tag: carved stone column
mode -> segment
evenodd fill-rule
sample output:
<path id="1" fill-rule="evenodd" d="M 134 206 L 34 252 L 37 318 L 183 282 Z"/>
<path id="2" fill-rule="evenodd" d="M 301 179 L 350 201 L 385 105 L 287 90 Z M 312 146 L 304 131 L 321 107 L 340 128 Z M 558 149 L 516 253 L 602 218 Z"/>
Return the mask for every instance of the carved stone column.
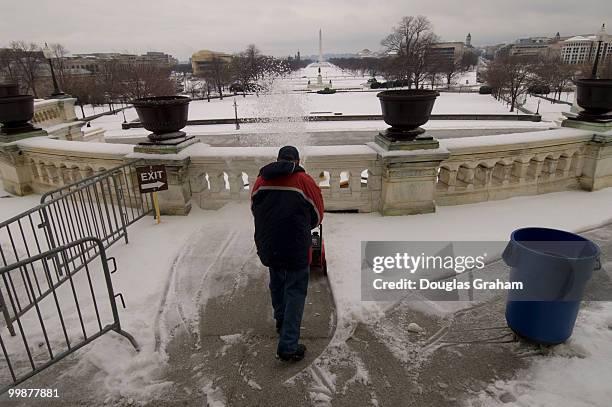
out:
<path id="1" fill-rule="evenodd" d="M 604 134 L 596 134 L 593 138 L 587 145 L 584 153 L 582 171 L 580 182 L 582 188 L 590 191 L 597 190 L 612 186 L 612 131 Z"/>
<path id="2" fill-rule="evenodd" d="M 15 195 L 22 196 L 27 195 L 33 192 L 31 184 L 33 176 L 32 168 L 26 160 L 23 154 L 16 145 L 4 145 L 0 142 L 0 172 L 5 190 L 10 193 Z"/>
<path id="3" fill-rule="evenodd" d="M 402 150 L 388 151 L 375 143 L 368 143 L 370 147 L 376 150 L 383 165 L 382 184 L 382 190 L 380 206 L 380 210 L 383 215 L 402 215 L 428 213 L 435 212 L 435 193 L 439 167 L 441 162 L 450 156 L 449 151 L 443 148 L 416 150 Z"/>

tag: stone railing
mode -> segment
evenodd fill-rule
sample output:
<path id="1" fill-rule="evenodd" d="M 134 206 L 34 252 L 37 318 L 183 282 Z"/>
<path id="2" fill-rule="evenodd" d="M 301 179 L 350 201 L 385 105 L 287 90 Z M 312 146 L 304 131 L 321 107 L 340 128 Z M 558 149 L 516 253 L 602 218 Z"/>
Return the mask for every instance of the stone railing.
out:
<path id="1" fill-rule="evenodd" d="M 517 134 L 441 140 L 441 145 L 449 150 L 451 156 L 441 163 L 436 188 L 435 200 L 438 205 L 453 205 L 500 199 L 523 195 L 532 195 L 581 188 L 580 179 L 583 174 L 584 157 L 587 145 L 593 137 L 592 132 L 577 130 L 562 129 L 556 130 Z"/>
<path id="2" fill-rule="evenodd" d="M 301 147 L 302 165 L 321 187 L 327 210 L 336 211 L 380 212 L 387 215 L 433 212 L 437 205 L 454 205 L 576 189 L 593 190 L 612 186 L 612 133 L 595 133 L 589 130 L 564 128 L 548 131 L 440 140 L 440 148 L 429 150 L 385 151 L 375 144 L 347 146 L 319 146 Z M 159 197 L 163 212 L 170 214 L 187 214 L 193 203 L 205 209 L 216 209 L 231 201 L 248 201 L 251 188 L 260 168 L 275 159 L 278 147 L 212 147 L 203 143 L 193 144 L 176 154 L 133 153 L 134 145 L 78 142 L 38 137 L 0 144 L 0 168 L 5 190 L 18 195 L 47 191 L 119 165 L 135 158 L 142 158 L 146 164 L 163 164 L 167 167 L 169 190 L 160 192 Z"/>
<path id="3" fill-rule="evenodd" d="M 80 128 L 86 123 L 77 119 L 74 109 L 76 98 L 64 98 L 58 99 L 37 100 L 34 104 L 34 116 L 32 120 L 34 126 L 39 127 L 46 131 L 51 137 L 63 140 L 83 140 L 83 134 Z M 104 134 L 95 136 L 99 140 Z"/>
<path id="4" fill-rule="evenodd" d="M 123 145 L 110 145 L 102 143 L 88 143 L 75 141 L 55 140 L 43 137 L 39 137 L 20 141 L 11 146 L 18 151 L 18 156 L 14 156 L 15 168 L 20 174 L 21 182 L 29 192 L 42 193 L 71 183 L 125 163 L 126 155 L 132 152 L 132 147 Z M 6 190 L 13 189 L 9 192 L 17 193 L 19 189 L 11 187 L 11 180 L 3 173 Z"/>
<path id="5" fill-rule="evenodd" d="M 34 116 L 32 123 L 37 126 L 45 128 L 59 124 L 71 122 L 77 120 L 74 108 L 76 100 L 75 98 L 67 98 L 63 99 L 58 99 L 36 100 L 34 106 Z"/>
<path id="6" fill-rule="evenodd" d="M 314 146 L 302 148 L 302 164 L 306 170 L 319 184 L 328 210 L 370 212 L 378 210 L 381 188 L 381 167 L 376 153 L 368 147 L 364 146 L 332 146 L 320 147 Z M 188 149 L 191 160 L 189 168 L 189 181 L 193 198 L 198 206 L 207 209 L 215 209 L 232 200 L 249 200 L 250 189 L 261 167 L 274 160 L 278 147 L 211 147 L 201 144 L 193 146 Z"/>

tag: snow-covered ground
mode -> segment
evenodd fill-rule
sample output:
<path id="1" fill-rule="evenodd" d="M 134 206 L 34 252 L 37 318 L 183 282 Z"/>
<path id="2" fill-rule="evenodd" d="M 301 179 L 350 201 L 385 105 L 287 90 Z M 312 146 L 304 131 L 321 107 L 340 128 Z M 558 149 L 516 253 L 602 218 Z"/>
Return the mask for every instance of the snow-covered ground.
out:
<path id="1" fill-rule="evenodd" d="M 106 384 L 110 393 L 121 394 L 129 389 L 128 393 L 133 394 L 133 389 L 141 388 L 142 396 L 164 385 L 156 380 L 165 358 L 163 341 L 166 337 L 159 333 L 164 328 L 159 326 L 159 311 L 162 307 L 173 264 L 188 238 L 209 219 L 215 219 L 214 211 L 203 211 L 196 207 L 188 217 L 162 217 L 162 223 L 158 225 L 151 217 L 146 217 L 129 228 L 130 244 L 118 242 L 107 251 L 108 255 L 118 258 L 118 270 L 112 277 L 114 292 L 123 294 L 127 307 L 123 310 L 119 304 L 120 321 L 123 329 L 135 336 L 141 348 L 137 354 L 129 343 L 114 333 L 103 336 L 82 350 L 81 357 L 71 374 L 78 376 L 80 370 L 87 371 L 93 365 L 107 375 Z M 3 220 L 36 206 L 40 199 L 40 195 L 29 195 L 25 197 L 12 196 L 2 190 L 0 194 L 0 214 Z M 54 304 L 49 296 L 39 304 L 43 314 L 48 316 L 47 335 L 55 352 L 65 347 L 60 324 L 55 319 Z M 111 323 L 109 308 L 104 306 L 108 301 L 108 296 L 100 283 L 102 276 L 98 261 L 93 261 L 90 268 L 94 287 L 99 287 L 96 294 L 100 308 L 100 316 L 103 323 Z M 64 312 L 68 334 L 71 340 L 79 340 L 79 331 L 71 328 L 79 327 L 74 306 L 61 301 L 62 295 L 72 298 L 67 285 L 58 291 Z M 43 344 L 44 338 L 35 314 L 31 312 L 25 315 L 22 321 L 30 342 Z M 83 323 L 89 333 L 97 329 L 95 314 L 87 311 L 90 298 L 81 298 Z M 10 353 L 23 353 L 20 336 L 6 338 L 3 333 L 4 343 Z M 75 291 L 79 294 L 88 286 L 82 270 L 74 276 Z M 0 372 L 4 384 L 9 372 Z M 42 347 L 36 351 L 47 349 Z"/>
<path id="2" fill-rule="evenodd" d="M 536 96 L 527 96 L 524 107 L 533 112 L 539 111 L 542 116 L 542 120 L 547 121 L 552 121 L 564 118 L 563 117 L 562 113 L 570 111 L 571 106 L 565 103 L 555 103 L 545 99 L 540 98 Z M 561 96 L 560 100 L 573 103 L 574 97 L 574 92 L 563 92 Z M 552 97 L 552 93 L 547 96 Z M 539 102 L 539 108 L 538 105 L 538 100 Z"/>
<path id="3" fill-rule="evenodd" d="M 389 126 L 381 120 L 371 120 L 367 121 L 332 121 L 306 122 L 294 127 L 281 125 L 274 123 L 261 124 L 253 123 L 242 123 L 237 131 L 234 124 L 197 125 L 187 126 L 182 130 L 191 135 L 215 135 L 224 136 L 257 133 L 265 134 L 274 133 L 310 133 L 336 131 L 364 131 L 377 132 Z M 556 126 L 550 122 L 504 121 L 456 120 L 432 120 L 421 127 L 427 130 L 449 130 L 448 138 L 452 136 L 453 130 L 457 130 L 457 137 L 464 137 L 462 130 L 496 130 L 504 129 L 510 134 L 515 129 L 534 129 L 532 131 L 545 130 Z M 107 122 L 102 125 L 106 130 L 105 135 L 106 142 L 121 142 L 134 143 L 135 138 L 146 136 L 149 132 L 142 128 L 134 128 L 126 130 L 121 129 L 120 123 Z M 260 145 L 270 145 L 274 140 L 266 137 Z M 334 140 L 338 141 L 338 136 L 334 135 Z M 283 141 L 279 138 L 278 143 Z"/>
<path id="4" fill-rule="evenodd" d="M 470 407 L 533 406 L 550 407 L 554 406 L 565 407 L 608 407 L 612 398 L 612 388 L 609 383 L 612 375 L 612 303 L 608 302 L 594 304 L 587 308 L 583 308 L 579 314 L 572 338 L 566 343 L 553 348 L 549 356 L 537 358 L 529 368 L 519 372 L 514 379 L 507 381 L 498 380 L 468 403 Z"/>
<path id="5" fill-rule="evenodd" d="M 522 226 L 543 226 L 578 231 L 612 221 L 608 203 L 612 200 L 612 188 L 595 192 L 574 191 L 449 207 L 438 207 L 437 213 L 402 217 L 383 217 L 378 214 L 325 214 L 325 238 L 330 280 L 337 308 L 338 322 L 337 335 L 346 335 L 357 321 L 374 321 L 388 307 L 388 303 L 362 302 L 361 298 L 359 249 L 361 240 L 491 240 L 506 241 L 511 231 Z M 104 385 L 117 394 L 139 394 L 144 397 L 169 384 L 163 381 L 160 369 L 165 358 L 163 349 L 166 327 L 159 323 L 159 313 L 172 275 L 173 263 L 192 234 L 202 226 L 211 222 L 231 224 L 235 222 L 251 222 L 248 203 L 234 204 L 222 211 L 203 211 L 195 207 L 188 217 L 164 217 L 161 225 L 156 225 L 151 218 L 145 218 L 130 227 L 130 244 L 117 243 L 108 253 L 118 259 L 119 271 L 112 277 L 116 292 L 123 292 L 128 308 L 119 312 L 123 328 L 136 335 L 143 349 L 136 355 L 127 342 L 120 340 L 115 334 L 106 335 L 80 351 L 79 362 L 71 373 L 85 372 L 92 364 L 108 375 Z M 570 391 L 564 381 L 570 371 L 572 399 L 583 400 L 581 405 L 601 405 L 601 397 L 609 396 L 609 364 L 601 363 L 612 354 L 612 342 L 609 328 L 612 323 L 612 310 L 608 304 L 582 312 L 571 347 L 584 350 L 582 358 L 569 358 L 560 351 L 552 357 L 539 358 L 531 369 L 522 373 L 513 381 L 494 384 L 497 388 L 516 393 L 518 399 L 532 405 L 548 405 Z M 37 203 L 37 196 L 0 198 L 0 213 L 6 218 Z M 581 394 L 585 381 L 599 390 L 596 394 Z M 586 369 L 592 373 L 587 375 L 579 374 Z M 479 397 L 487 402 L 487 394 Z M 530 386 L 523 385 L 527 381 L 532 381 Z"/>
<path id="6" fill-rule="evenodd" d="M 370 88 L 367 82 L 370 76 L 365 76 L 346 71 L 332 65 L 333 66 L 323 66 L 321 70 L 322 82 L 328 84 L 331 79 L 332 86 L 337 89 L 359 89 Z M 303 90 L 307 89 L 308 81 L 312 83 L 316 83 L 318 72 L 318 67 L 314 66 L 310 66 L 292 73 L 284 80 L 292 90 Z M 481 86 L 476 81 L 476 70 L 472 70 L 465 72 L 461 72 L 454 77 L 451 84 L 454 87 L 470 87 Z M 446 87 L 444 80 L 439 81 L 436 85 L 439 87 Z M 386 81 L 382 76 L 376 76 L 377 81 L 382 82 Z"/>
<path id="7" fill-rule="evenodd" d="M 338 130 L 366 130 L 376 131 L 389 127 L 382 121 L 343 121 L 303 122 L 295 118 L 311 115 L 381 115 L 381 108 L 379 100 L 376 96 L 379 91 L 364 88 L 368 78 L 360 75 L 354 75 L 332 66 L 322 68 L 322 75 L 325 82 L 330 80 L 340 88 L 350 88 L 359 90 L 339 92 L 329 95 L 323 95 L 315 93 L 295 92 L 305 89 L 308 80 L 316 79 L 317 67 L 309 67 L 294 73 L 287 77 L 270 81 L 270 92 L 257 95 L 246 95 L 228 96 L 223 99 L 193 100 L 189 108 L 189 119 L 233 119 L 235 115 L 234 101 L 237 105 L 238 118 L 260 118 L 277 117 L 272 123 L 242 123 L 239 130 L 235 130 L 235 124 L 186 126 L 183 130 L 190 134 L 218 134 L 222 135 L 248 133 L 297 133 Z M 441 92 L 434 105 L 432 114 L 498 114 L 510 117 L 515 114 L 508 111 L 507 107 L 489 95 L 482 95 L 475 93 L 461 93 Z M 525 128 L 542 129 L 549 128 L 555 124 L 546 121 L 541 123 L 512 121 L 479 121 L 459 120 L 447 121 L 431 120 L 422 127 L 426 129 L 510 129 Z M 104 128 L 108 139 L 122 138 L 127 139 L 147 135 L 147 131 L 143 129 L 122 130 L 123 113 L 101 117 L 92 121 L 91 126 Z M 454 89 L 463 86 L 479 86 L 476 82 L 476 70 L 457 75 L 454 81 Z M 125 109 L 125 118 L 128 122 L 137 120 L 138 116 L 133 108 Z"/>
<path id="8" fill-rule="evenodd" d="M 110 108 L 108 104 L 102 105 L 98 105 L 94 106 L 89 104 L 83 106 L 83 110 L 81 110 L 81 106 L 75 103 L 74 109 L 76 115 L 78 119 L 83 119 L 83 111 L 86 117 L 110 111 Z M 115 105 L 114 108 L 116 109 L 122 106 L 119 105 Z"/>
<path id="9" fill-rule="evenodd" d="M 355 92 L 339 92 L 335 94 L 325 95 L 315 93 L 295 94 L 286 94 L 283 98 L 292 103 L 300 103 L 305 114 L 321 114 L 340 113 L 344 115 L 372 115 L 381 114 L 381 106 L 376 91 L 359 91 Z M 265 117 L 276 113 L 269 108 L 269 102 L 265 100 L 268 96 L 263 94 L 258 97 L 254 95 L 240 96 L 230 96 L 223 99 L 211 99 L 210 103 L 205 100 L 195 100 L 190 103 L 189 110 L 189 120 L 206 119 L 233 119 L 235 114 L 233 105 L 235 100 L 237 104 L 238 117 Z M 436 100 L 432 114 L 511 114 L 502 103 L 497 101 L 489 95 L 482 95 L 475 93 L 450 93 L 442 92 Z M 134 109 L 126 109 L 126 117 L 129 122 L 131 117 L 137 117 L 129 113 Z M 99 120 L 109 121 L 107 116 L 92 121 L 92 125 L 100 123 Z M 119 113 L 113 116 L 117 120 L 123 121 L 123 116 Z M 278 98 L 278 103 L 284 101 Z M 282 110 L 277 113 L 282 114 Z"/>
<path id="10" fill-rule="evenodd" d="M 380 114 L 380 103 L 374 91 L 338 93 L 330 95 L 295 93 L 279 93 L 271 95 L 226 97 L 222 100 L 218 99 L 191 101 L 189 115 L 190 120 L 221 118 L 230 119 L 234 117 L 234 99 L 237 103 L 238 117 L 271 117 L 278 116 L 295 117 L 313 114 L 323 114 L 342 113 L 343 115 Z M 229 134 L 252 133 L 329 131 L 330 130 L 379 130 L 388 127 L 383 121 L 337 121 L 309 122 L 277 120 L 271 123 L 242 123 L 240 130 L 235 130 L 235 124 L 186 126 L 183 130 L 190 134 L 208 133 Z M 433 114 L 500 114 L 512 116 L 505 106 L 490 96 L 471 93 L 441 93 L 434 106 Z M 528 128 L 541 129 L 551 127 L 551 122 L 540 123 L 508 120 L 500 121 L 483 121 L 455 120 L 449 121 L 431 120 L 422 127 L 426 129 L 475 129 Z M 143 129 L 122 130 L 123 114 L 118 112 L 116 115 L 106 115 L 92 121 L 91 126 L 105 129 L 107 137 L 132 137 L 149 133 Z M 125 109 L 125 117 L 128 122 L 138 118 L 134 108 Z"/>
<path id="11" fill-rule="evenodd" d="M 597 192 L 571 191 L 465 205 L 453 206 L 437 206 L 436 213 L 398 217 L 384 217 L 377 213 L 365 214 L 326 214 L 325 227 L 326 247 L 328 251 L 329 276 L 337 303 L 339 320 L 366 320 L 373 315 L 377 315 L 388 305 L 361 301 L 360 278 L 360 258 L 353 255 L 359 250 L 361 240 L 418 241 L 459 241 L 463 240 L 482 241 L 507 241 L 512 231 L 521 227 L 534 226 L 558 228 L 573 231 L 578 231 L 612 222 L 612 213 L 608 205 L 612 200 L 612 187 Z M 582 216 L 573 216 L 578 212 Z"/>

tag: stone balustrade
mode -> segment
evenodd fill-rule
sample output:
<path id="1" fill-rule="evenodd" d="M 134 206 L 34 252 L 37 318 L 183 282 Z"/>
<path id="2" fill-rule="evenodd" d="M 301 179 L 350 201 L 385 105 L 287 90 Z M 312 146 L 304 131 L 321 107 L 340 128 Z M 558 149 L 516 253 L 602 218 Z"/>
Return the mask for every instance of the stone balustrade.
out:
<path id="1" fill-rule="evenodd" d="M 369 212 L 378 210 L 381 190 L 381 165 L 375 152 L 370 147 L 364 146 L 314 146 L 301 148 L 302 164 L 306 171 L 320 184 L 327 210 Z M 211 147 L 201 144 L 192 146 L 187 151 L 192 159 L 189 169 L 189 180 L 193 197 L 198 206 L 207 209 L 215 209 L 232 200 L 249 200 L 250 189 L 258 174 L 260 168 L 275 159 L 278 148 L 274 147 Z"/>
<path id="2" fill-rule="evenodd" d="M 45 128 L 59 124 L 78 120 L 77 119 L 74 109 L 76 98 L 65 98 L 63 99 L 55 99 L 37 100 L 34 104 L 34 116 L 32 123 L 37 126 Z"/>
<path id="3" fill-rule="evenodd" d="M 593 133 L 588 131 L 563 129 L 519 134 L 441 140 L 440 144 L 449 150 L 451 156 L 441 163 L 437 180 L 435 200 L 438 205 L 453 205 L 500 199 L 523 195 L 532 195 L 580 188 L 583 173 L 584 157 L 587 146 L 593 137 Z"/>
<path id="4" fill-rule="evenodd" d="M 21 195 L 29 192 L 42 193 L 77 181 L 125 163 L 125 158 L 132 150 L 131 146 L 119 145 L 110 145 L 102 143 L 88 143 L 82 142 L 50 139 L 43 137 L 39 137 L 20 141 L 11 147 L 19 152 L 13 156 L 13 167 L 17 169 L 19 173 L 20 182 L 16 183 L 3 173 L 4 186 L 7 191 Z M 7 157 L 6 147 L 3 151 Z M 22 193 L 18 193 L 21 189 Z"/>
<path id="5" fill-rule="evenodd" d="M 612 132 L 594 134 L 591 130 L 563 128 L 548 131 L 440 140 L 440 148 L 432 150 L 383 151 L 376 144 L 345 146 L 317 146 L 301 147 L 302 165 L 321 187 L 327 209 L 334 211 L 380 212 L 386 215 L 431 212 L 438 205 L 454 205 L 576 189 L 593 190 L 612 186 Z M 203 143 L 192 144 L 176 154 L 159 154 L 133 153 L 134 145 L 78 142 L 39 137 L 0 144 L 0 170 L 6 191 L 19 195 L 44 192 L 119 165 L 135 158 L 143 158 L 147 164 L 164 164 L 168 170 L 169 190 L 159 193 L 163 211 L 170 214 L 187 214 L 192 203 L 206 209 L 216 209 L 231 201 L 247 201 L 260 168 L 275 159 L 278 147 L 212 147 Z"/>
<path id="6" fill-rule="evenodd" d="M 83 140 L 83 134 L 80 129 L 85 123 L 77 119 L 74 108 L 77 98 L 64 98 L 60 99 L 55 99 L 37 100 L 34 104 L 34 116 L 32 120 L 34 126 L 39 127 L 46 131 L 51 137 L 64 140 Z M 100 139 L 103 135 L 96 134 L 96 139 Z"/>

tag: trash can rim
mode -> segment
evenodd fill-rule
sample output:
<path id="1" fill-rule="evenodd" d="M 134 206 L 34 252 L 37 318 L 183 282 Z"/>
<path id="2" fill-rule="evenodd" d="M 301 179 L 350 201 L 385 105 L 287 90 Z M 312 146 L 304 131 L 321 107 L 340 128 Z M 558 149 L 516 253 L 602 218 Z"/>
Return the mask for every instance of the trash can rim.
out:
<path id="1" fill-rule="evenodd" d="M 525 227 L 514 230 L 511 234 L 511 238 L 510 240 L 525 250 L 543 256 L 567 260 L 584 260 L 588 259 L 599 258 L 601 253 L 599 246 L 590 240 L 580 235 L 570 232 L 558 229 L 539 227 Z M 552 232 L 566 234 L 578 237 L 580 241 L 588 242 L 594 247 L 595 253 L 590 256 L 574 257 L 557 255 L 535 250 L 523 244 L 527 240 L 519 240 L 515 239 L 516 234 L 527 230 L 552 231 Z"/>

